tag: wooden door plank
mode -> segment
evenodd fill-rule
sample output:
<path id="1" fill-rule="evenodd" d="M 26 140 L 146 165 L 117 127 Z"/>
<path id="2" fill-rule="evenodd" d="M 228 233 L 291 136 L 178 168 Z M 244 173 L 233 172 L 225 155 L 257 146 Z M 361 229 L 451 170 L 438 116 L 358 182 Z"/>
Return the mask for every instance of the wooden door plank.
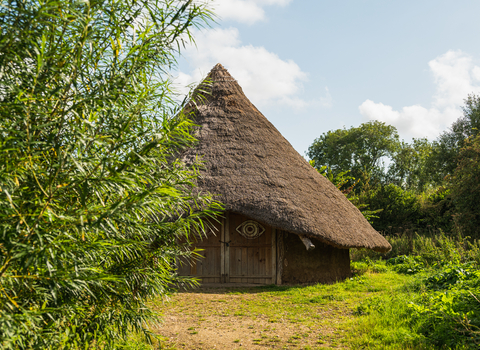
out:
<path id="1" fill-rule="evenodd" d="M 254 267 L 257 262 L 258 264 L 257 258 L 256 260 L 255 252 L 256 248 L 248 248 L 248 276 L 254 276 Z M 253 283 L 253 280 L 249 279 L 248 281 L 249 283 Z"/>
<path id="2" fill-rule="evenodd" d="M 242 251 L 242 259 L 241 261 L 242 271 L 241 275 L 244 276 L 248 276 L 248 248 L 240 248 Z M 248 281 L 248 279 L 246 278 L 242 278 L 242 282 L 247 283 Z"/>
<path id="3" fill-rule="evenodd" d="M 196 276 L 197 274 L 197 261 L 193 261 L 191 266 L 191 270 L 190 274 L 193 276 Z"/>
<path id="4" fill-rule="evenodd" d="M 221 282 L 226 282 L 225 271 L 226 251 L 227 248 L 225 243 L 221 243 L 220 246 L 221 257 L 220 258 L 220 268 Z M 225 238 L 225 218 L 221 218 L 220 238 L 221 242 L 227 242 Z"/>
<path id="5" fill-rule="evenodd" d="M 282 282 L 282 272 L 283 268 L 284 250 L 284 236 L 283 231 L 278 231 L 277 234 L 277 246 L 276 257 L 277 261 L 276 278 L 276 284 L 281 286 Z"/>
<path id="6" fill-rule="evenodd" d="M 224 277 L 225 283 L 229 283 L 230 281 L 229 277 L 230 273 L 230 249 L 229 244 L 224 244 L 226 245 L 225 250 L 224 261 L 223 259 L 225 278 Z M 228 212 L 226 212 L 225 215 L 224 233 L 225 239 L 224 237 L 224 242 L 230 242 L 230 229 L 229 216 L 230 216 Z"/>
<path id="7" fill-rule="evenodd" d="M 221 250 L 223 249 L 216 249 L 215 252 L 216 257 L 215 260 L 215 275 L 218 280 L 219 283 L 221 278 L 222 278 L 221 271 Z"/>
<path id="8" fill-rule="evenodd" d="M 227 272 L 228 271 L 225 271 L 226 275 L 228 272 L 229 276 L 234 275 L 236 275 L 236 267 L 237 267 L 235 263 L 237 254 L 237 249 L 234 247 L 228 247 L 229 251 L 230 249 L 229 256 L 229 265 L 231 270 Z"/>
<path id="9" fill-rule="evenodd" d="M 272 275 L 272 248 L 266 248 L 265 251 L 265 275 Z"/>
<path id="10" fill-rule="evenodd" d="M 230 261 L 234 264 L 230 266 L 232 266 L 235 267 L 231 270 L 233 270 L 233 274 L 234 274 L 237 276 L 241 276 L 242 274 L 242 248 L 236 247 L 231 247 L 232 251 L 236 252 L 234 258 Z"/>
<path id="11" fill-rule="evenodd" d="M 260 275 L 261 255 L 261 251 L 260 253 L 261 248 L 257 247 L 253 249 L 252 263 L 253 267 L 252 276 L 255 276 Z"/>
<path id="12" fill-rule="evenodd" d="M 204 248 L 205 260 L 204 258 L 202 262 L 202 266 L 203 272 L 202 270 L 202 275 L 208 276 L 213 275 L 213 271 L 211 271 L 213 265 L 214 255 L 211 254 L 211 249 L 207 248 Z"/>
<path id="13" fill-rule="evenodd" d="M 272 229 L 272 239 L 271 258 L 271 269 L 272 281 L 271 279 L 272 284 L 276 284 L 276 279 L 277 275 L 276 271 L 277 267 L 276 259 L 277 253 L 277 231 L 276 229 Z"/>
<path id="14" fill-rule="evenodd" d="M 259 252 L 258 266 L 258 270 L 257 274 L 261 276 L 266 274 L 266 268 L 265 270 L 266 264 L 266 255 L 265 255 L 267 248 L 261 247 L 262 248 L 258 248 Z"/>
<path id="15" fill-rule="evenodd" d="M 204 275 L 203 274 L 203 263 L 205 259 L 205 251 L 202 251 L 198 253 L 203 257 L 197 260 L 196 267 L 196 274 L 200 276 Z"/>

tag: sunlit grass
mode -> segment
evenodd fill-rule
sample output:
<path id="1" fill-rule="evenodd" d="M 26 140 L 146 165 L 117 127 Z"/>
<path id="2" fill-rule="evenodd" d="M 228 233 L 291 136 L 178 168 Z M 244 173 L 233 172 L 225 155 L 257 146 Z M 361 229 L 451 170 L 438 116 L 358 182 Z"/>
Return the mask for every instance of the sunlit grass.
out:
<path id="1" fill-rule="evenodd" d="M 256 332 L 251 344 L 258 345 L 263 344 L 273 348 L 296 344 L 308 348 L 317 348 L 323 344 L 327 344 L 331 347 L 374 348 L 383 340 L 383 344 L 393 349 L 408 348 L 417 348 L 422 339 L 411 330 L 407 322 L 396 316 L 404 310 L 397 310 L 400 304 L 404 309 L 410 293 L 414 293 L 414 277 L 396 273 L 387 269 L 384 263 L 380 263 L 378 269 L 385 272 L 373 273 L 367 269 L 366 273 L 334 284 L 319 284 L 308 286 L 265 286 L 253 288 L 232 288 L 219 291 L 214 289 L 190 292 L 184 292 L 172 295 L 170 300 L 163 304 L 157 303 L 157 309 L 166 315 L 180 314 L 200 328 L 213 317 L 220 317 L 225 322 L 232 320 L 232 328 L 236 319 L 248 319 L 252 325 L 250 329 L 256 329 L 260 319 L 267 322 L 273 326 L 262 333 Z M 278 336 L 286 326 L 294 329 L 298 326 L 311 331 L 293 333 L 284 339 Z M 379 303 L 385 305 L 383 313 L 368 311 L 368 303 Z M 220 293 L 222 298 L 211 299 L 205 296 Z M 162 327 L 156 331 L 162 335 Z M 234 343 L 240 343 L 239 339 L 235 339 Z"/>
<path id="2" fill-rule="evenodd" d="M 215 288 L 174 293 L 167 299 L 153 301 L 152 306 L 167 319 L 173 317 L 180 326 L 173 332 L 168 330 L 168 321 L 163 325 L 152 327 L 153 332 L 163 337 L 155 346 L 138 349 L 210 349 L 208 340 L 225 341 L 207 332 L 212 329 L 217 330 L 224 335 L 233 334 L 228 343 L 220 343 L 217 348 L 248 349 L 260 348 L 277 349 L 289 348 L 308 349 L 338 348 L 359 349 L 472 349 L 458 345 L 449 345 L 435 343 L 421 332 L 417 314 L 412 311 L 412 304 L 428 292 L 425 286 L 425 277 L 432 271 L 422 271 L 414 275 L 402 274 L 395 271 L 383 261 L 352 262 L 352 269 L 357 272 L 353 277 L 339 283 L 302 286 L 263 286 L 252 288 Z"/>

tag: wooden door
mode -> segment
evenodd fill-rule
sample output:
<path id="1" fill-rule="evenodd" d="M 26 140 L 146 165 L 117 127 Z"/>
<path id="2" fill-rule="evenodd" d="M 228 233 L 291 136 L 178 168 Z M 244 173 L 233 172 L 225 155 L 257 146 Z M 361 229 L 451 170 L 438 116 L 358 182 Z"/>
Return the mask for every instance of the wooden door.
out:
<path id="1" fill-rule="evenodd" d="M 181 261 L 178 267 L 178 273 L 182 276 L 192 276 L 200 279 L 202 283 L 223 283 L 276 284 L 276 238 L 275 231 L 269 226 L 252 220 L 245 216 L 226 212 L 225 218 L 207 233 L 207 237 L 197 237 L 192 246 L 203 250 L 198 253 L 204 258 L 191 262 Z M 249 236 L 249 230 L 259 228 L 258 235 Z"/>
<path id="2" fill-rule="evenodd" d="M 235 283 L 274 284 L 276 279 L 276 269 L 275 232 L 270 226 L 261 224 L 242 215 L 230 213 L 228 217 L 228 233 L 225 234 L 228 245 L 225 255 L 226 261 L 225 271 L 229 271 L 226 277 L 226 282 Z"/>
<path id="3" fill-rule="evenodd" d="M 223 247 L 221 241 L 222 225 L 216 222 L 211 229 L 207 231 L 207 236 L 196 236 L 192 245 L 195 248 L 202 249 L 198 253 L 203 257 L 194 261 L 180 261 L 177 271 L 180 276 L 191 276 L 200 279 L 202 283 L 218 283 L 222 282 L 222 262 L 223 255 L 221 251 Z"/>

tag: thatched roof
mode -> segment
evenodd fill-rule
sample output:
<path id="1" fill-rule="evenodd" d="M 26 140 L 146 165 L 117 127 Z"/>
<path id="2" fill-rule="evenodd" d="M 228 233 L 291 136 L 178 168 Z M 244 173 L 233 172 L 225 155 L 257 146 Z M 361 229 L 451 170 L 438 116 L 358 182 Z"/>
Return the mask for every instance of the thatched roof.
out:
<path id="1" fill-rule="evenodd" d="M 390 251 L 391 246 L 366 220 L 357 208 L 349 202 L 341 192 L 329 181 L 317 172 L 290 144 L 280 133 L 256 108 L 247 98 L 238 84 L 221 64 L 217 64 L 206 78 L 210 85 L 204 84 L 200 87 L 209 91 L 204 100 L 197 101 L 196 108 L 191 103 L 189 108 L 195 108 L 195 121 L 200 126 L 196 136 L 199 141 L 196 147 L 187 151 L 183 156 L 184 162 L 191 163 L 198 156 L 205 162 L 198 185 L 200 189 L 218 195 L 217 199 L 225 204 L 226 210 L 242 214 L 277 228 L 297 234 L 312 237 L 338 248 L 367 248 L 382 252 Z"/>

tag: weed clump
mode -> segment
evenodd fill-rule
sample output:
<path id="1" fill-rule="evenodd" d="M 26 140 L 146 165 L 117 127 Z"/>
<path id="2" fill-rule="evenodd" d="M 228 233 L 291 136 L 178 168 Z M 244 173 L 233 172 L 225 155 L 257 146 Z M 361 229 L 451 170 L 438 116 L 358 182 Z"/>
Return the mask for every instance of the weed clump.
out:
<path id="1" fill-rule="evenodd" d="M 358 340 L 361 344 L 375 344 L 375 339 L 395 335 L 391 344 L 402 344 L 407 347 L 422 348 L 463 349 L 478 349 L 480 345 L 480 246 L 477 240 L 472 241 L 460 235 L 452 237 L 440 232 L 437 236 L 427 237 L 417 235 L 400 235 L 388 238 L 393 248 L 384 261 L 378 254 L 360 251 L 353 252 L 353 259 L 358 259 L 351 264 L 358 272 L 373 272 L 375 266 L 382 266 L 399 274 L 412 276 L 412 283 L 401 290 L 397 290 L 393 296 L 387 295 L 367 299 L 358 305 L 351 314 L 364 319 L 359 323 L 365 325 L 375 321 L 375 327 L 368 331 L 362 330 L 366 335 Z M 396 327 L 396 331 L 388 335 L 384 334 L 386 326 Z"/>

